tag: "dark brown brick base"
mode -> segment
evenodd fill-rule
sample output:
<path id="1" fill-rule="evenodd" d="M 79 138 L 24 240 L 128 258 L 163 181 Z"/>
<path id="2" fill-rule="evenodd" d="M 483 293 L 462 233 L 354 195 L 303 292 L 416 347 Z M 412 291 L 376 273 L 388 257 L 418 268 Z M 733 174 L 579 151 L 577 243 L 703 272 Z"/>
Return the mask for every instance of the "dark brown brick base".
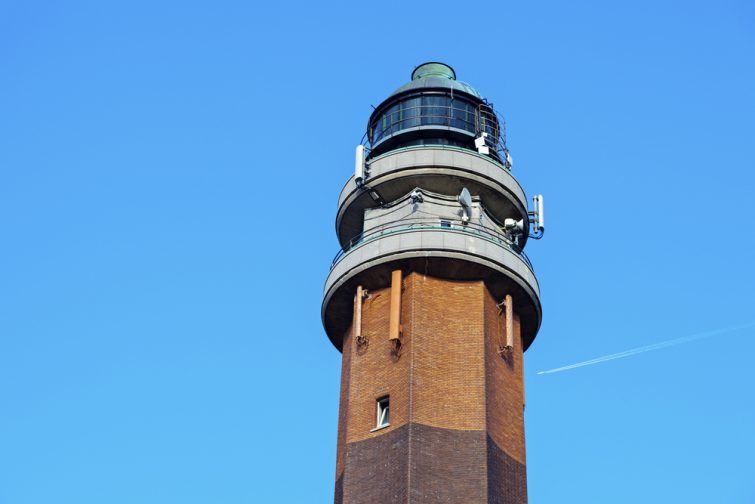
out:
<path id="1" fill-rule="evenodd" d="M 334 504 L 343 504 L 343 477 L 341 476 L 336 480 L 335 489 Z"/>
<path id="2" fill-rule="evenodd" d="M 411 503 L 436 503 L 440 504 L 475 503 L 486 503 L 486 488 L 485 433 L 481 431 L 462 431 L 431 427 L 418 424 L 411 424 L 411 485 L 410 489 Z"/>
<path id="3" fill-rule="evenodd" d="M 518 462 L 500 449 L 488 435 L 487 445 L 488 504 L 527 504 L 526 466 Z"/>
<path id="4" fill-rule="evenodd" d="M 407 501 L 408 471 L 409 425 L 405 425 L 379 436 L 346 445 L 345 470 L 343 477 L 343 502 L 348 504 L 403 503 Z"/>
<path id="5" fill-rule="evenodd" d="M 377 437 L 348 444 L 346 448 L 346 472 L 336 483 L 335 504 L 373 504 L 377 502 L 419 504 L 526 504 L 526 468 L 500 449 L 484 431 L 463 431 L 438 428 L 411 423 Z"/>

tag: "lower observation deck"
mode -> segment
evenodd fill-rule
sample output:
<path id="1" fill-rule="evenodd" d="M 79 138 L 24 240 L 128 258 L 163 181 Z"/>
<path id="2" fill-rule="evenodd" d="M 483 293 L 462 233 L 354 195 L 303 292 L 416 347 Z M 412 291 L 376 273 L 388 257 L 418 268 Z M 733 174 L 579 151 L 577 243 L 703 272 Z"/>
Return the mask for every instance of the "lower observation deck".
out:
<path id="1" fill-rule="evenodd" d="M 500 299 L 506 294 L 512 294 L 516 311 L 522 320 L 522 336 L 525 349 L 530 345 L 538 331 L 542 317 L 538 282 L 528 258 L 503 235 L 483 227 L 435 221 L 403 221 L 373 230 L 355 240 L 336 256 L 325 284 L 322 317 L 326 331 L 333 344 L 340 349 L 343 335 L 352 321 L 355 290 L 358 283 L 368 289 L 382 288 L 390 284 L 391 271 L 398 268 L 408 271 L 414 271 L 436 277 L 463 280 L 484 280 L 487 287 L 496 298 Z"/>

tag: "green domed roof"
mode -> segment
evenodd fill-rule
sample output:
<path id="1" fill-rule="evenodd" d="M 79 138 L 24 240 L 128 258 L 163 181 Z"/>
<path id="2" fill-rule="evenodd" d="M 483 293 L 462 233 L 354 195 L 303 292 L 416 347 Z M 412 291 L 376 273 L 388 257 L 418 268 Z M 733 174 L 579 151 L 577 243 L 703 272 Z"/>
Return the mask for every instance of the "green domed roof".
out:
<path id="1" fill-rule="evenodd" d="M 390 96 L 394 96 L 406 92 L 406 91 L 439 88 L 451 89 L 468 94 L 482 100 L 483 98 L 479 92 L 469 84 L 456 80 L 456 74 L 452 67 L 442 63 L 436 62 L 428 62 L 416 67 L 412 73 L 412 80 L 394 91 Z"/>

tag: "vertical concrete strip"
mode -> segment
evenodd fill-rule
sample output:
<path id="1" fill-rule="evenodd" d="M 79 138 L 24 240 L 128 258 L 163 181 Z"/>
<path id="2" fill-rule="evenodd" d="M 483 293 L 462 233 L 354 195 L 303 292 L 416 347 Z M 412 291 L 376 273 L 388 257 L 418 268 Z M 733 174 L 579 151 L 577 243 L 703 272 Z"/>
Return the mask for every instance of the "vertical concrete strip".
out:
<path id="1" fill-rule="evenodd" d="M 513 300 L 511 295 L 507 294 L 505 297 L 505 319 L 506 341 L 506 350 L 511 351 L 514 346 L 514 332 L 513 309 Z"/>
<path id="2" fill-rule="evenodd" d="M 355 339 L 359 345 L 361 343 L 362 335 L 362 313 L 363 293 L 363 289 L 361 285 L 359 285 L 356 290 L 355 311 L 355 325 L 354 329 Z"/>
<path id="3" fill-rule="evenodd" d="M 396 340 L 400 339 L 400 325 L 401 303 L 402 275 L 402 270 L 394 270 L 392 273 L 391 292 L 390 311 L 389 334 L 389 340 Z"/>

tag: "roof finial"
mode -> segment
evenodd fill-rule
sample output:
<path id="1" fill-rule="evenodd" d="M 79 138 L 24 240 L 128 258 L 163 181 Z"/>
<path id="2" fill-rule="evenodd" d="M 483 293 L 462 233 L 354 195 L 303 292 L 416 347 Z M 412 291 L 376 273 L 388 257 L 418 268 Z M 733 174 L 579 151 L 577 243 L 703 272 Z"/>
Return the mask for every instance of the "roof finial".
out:
<path id="1" fill-rule="evenodd" d="M 444 78 L 452 80 L 456 80 L 456 74 L 452 67 L 446 64 L 439 62 L 426 62 L 416 67 L 412 73 L 411 79 L 415 80 L 427 77 Z"/>

